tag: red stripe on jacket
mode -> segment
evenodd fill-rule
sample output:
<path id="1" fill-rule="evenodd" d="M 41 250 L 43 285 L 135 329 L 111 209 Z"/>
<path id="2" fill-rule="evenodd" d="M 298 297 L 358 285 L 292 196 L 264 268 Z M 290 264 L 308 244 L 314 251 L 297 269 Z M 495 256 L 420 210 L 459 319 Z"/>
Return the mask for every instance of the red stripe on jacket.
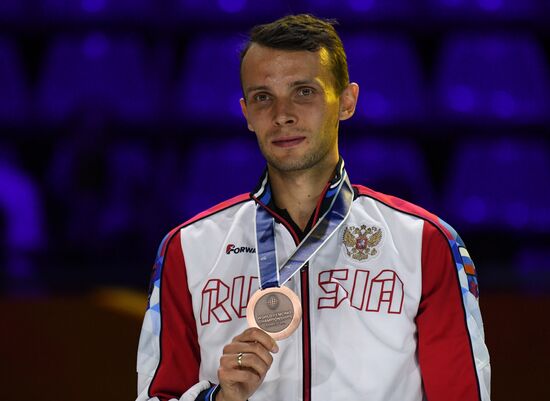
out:
<path id="1" fill-rule="evenodd" d="M 472 401 L 481 399 L 478 386 L 477 375 L 468 328 L 466 322 L 461 290 L 455 264 L 447 241 L 434 225 L 426 222 L 423 229 L 422 254 L 422 295 L 416 319 L 418 334 L 418 358 L 426 397 L 430 401 Z"/>
<path id="2" fill-rule="evenodd" d="M 178 399 L 181 395 L 198 382 L 198 375 L 200 363 L 200 352 L 191 298 L 188 288 L 186 271 L 181 242 L 181 234 L 179 230 L 173 236 L 166 241 L 164 259 L 161 276 L 160 295 L 161 326 L 160 337 L 160 361 L 149 389 L 149 397 L 157 397 L 162 401 L 174 398 Z"/>

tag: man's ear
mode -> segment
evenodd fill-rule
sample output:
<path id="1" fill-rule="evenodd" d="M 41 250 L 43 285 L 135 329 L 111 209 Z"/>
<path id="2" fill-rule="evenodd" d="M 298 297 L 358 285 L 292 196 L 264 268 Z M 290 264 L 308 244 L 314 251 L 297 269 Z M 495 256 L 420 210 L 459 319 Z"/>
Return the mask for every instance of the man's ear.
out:
<path id="1" fill-rule="evenodd" d="M 354 83 L 350 83 L 343 91 L 340 97 L 340 103 L 339 118 L 341 121 L 346 120 L 353 116 L 355 111 L 358 99 L 359 92 L 359 88 L 358 84 Z"/>
<path id="2" fill-rule="evenodd" d="M 246 119 L 248 128 L 251 132 L 255 132 L 253 128 L 249 122 L 248 117 L 247 107 L 246 102 L 243 97 L 242 99 L 241 97 L 240 102 L 241 110 L 245 119 Z"/>

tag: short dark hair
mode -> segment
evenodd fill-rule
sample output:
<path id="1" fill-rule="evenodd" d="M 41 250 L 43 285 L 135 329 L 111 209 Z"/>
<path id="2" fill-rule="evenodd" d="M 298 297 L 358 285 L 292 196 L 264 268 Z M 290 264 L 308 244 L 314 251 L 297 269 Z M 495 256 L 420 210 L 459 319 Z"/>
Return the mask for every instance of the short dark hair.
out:
<path id="1" fill-rule="evenodd" d="M 322 47 L 328 51 L 331 64 L 331 70 L 334 77 L 334 86 L 339 95 L 349 84 L 349 75 L 346 54 L 341 40 L 334 27 L 338 23 L 334 20 L 320 19 L 309 14 L 301 14 L 297 15 L 289 15 L 270 23 L 256 26 L 251 29 L 248 41 L 241 52 L 240 59 L 241 70 L 243 60 L 252 43 L 271 48 L 285 50 L 305 50 L 317 53 Z"/>

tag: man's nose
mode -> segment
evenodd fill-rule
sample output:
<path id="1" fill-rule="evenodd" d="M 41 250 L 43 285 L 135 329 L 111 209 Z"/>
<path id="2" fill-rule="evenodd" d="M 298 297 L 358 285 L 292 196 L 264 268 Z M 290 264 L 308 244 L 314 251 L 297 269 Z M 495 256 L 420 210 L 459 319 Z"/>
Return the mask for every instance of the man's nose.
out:
<path id="1" fill-rule="evenodd" d="M 290 101 L 281 100 L 277 100 L 274 105 L 274 112 L 273 121 L 276 126 L 292 125 L 296 123 L 297 119 Z"/>

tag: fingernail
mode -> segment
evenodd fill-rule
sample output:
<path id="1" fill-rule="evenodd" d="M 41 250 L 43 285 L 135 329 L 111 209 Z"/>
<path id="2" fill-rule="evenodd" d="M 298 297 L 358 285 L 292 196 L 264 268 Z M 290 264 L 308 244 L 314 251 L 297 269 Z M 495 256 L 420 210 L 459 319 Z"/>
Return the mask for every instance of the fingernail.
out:
<path id="1" fill-rule="evenodd" d="M 275 343 L 271 350 L 271 352 L 276 353 L 279 351 L 279 347 L 278 347 L 277 343 Z"/>

